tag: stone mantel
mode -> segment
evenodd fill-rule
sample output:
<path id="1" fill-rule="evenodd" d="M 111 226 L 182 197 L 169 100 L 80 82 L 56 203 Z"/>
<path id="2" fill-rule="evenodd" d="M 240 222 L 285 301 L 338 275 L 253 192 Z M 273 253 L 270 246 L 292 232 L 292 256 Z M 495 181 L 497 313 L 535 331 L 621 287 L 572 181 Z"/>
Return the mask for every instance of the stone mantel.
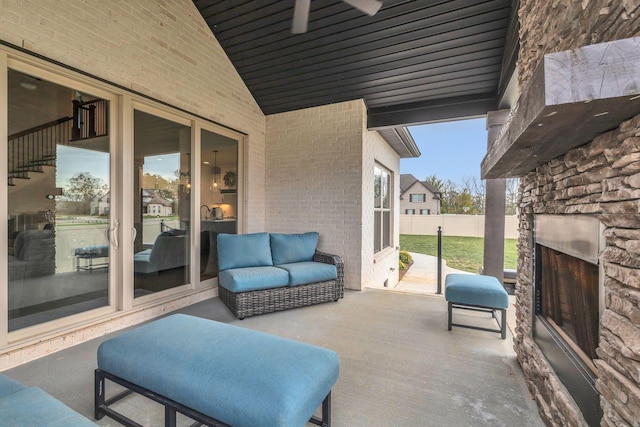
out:
<path id="1" fill-rule="evenodd" d="M 622 122 L 640 113 L 640 37 L 626 39 L 591 45 L 568 51 L 547 54 L 536 69 L 498 136 L 489 147 L 481 168 L 483 178 L 501 178 L 522 176 L 538 166 L 558 157 L 572 149 L 588 142 L 598 135 L 616 127 Z"/>

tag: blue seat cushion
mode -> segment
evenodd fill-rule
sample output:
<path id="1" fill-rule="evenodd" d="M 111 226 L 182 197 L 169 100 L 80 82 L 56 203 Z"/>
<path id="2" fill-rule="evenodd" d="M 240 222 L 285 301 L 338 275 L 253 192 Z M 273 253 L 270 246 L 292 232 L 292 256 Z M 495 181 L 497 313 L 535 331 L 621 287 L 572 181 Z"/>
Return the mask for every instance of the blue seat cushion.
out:
<path id="1" fill-rule="evenodd" d="M 308 232 L 300 234 L 290 234 L 270 233 L 270 240 L 273 262 L 274 265 L 278 265 L 306 261 L 312 261 L 315 253 L 319 237 L 319 233 L 315 232 Z"/>
<path id="2" fill-rule="evenodd" d="M 269 234 L 267 233 L 259 233 L 245 234 L 241 235 L 220 233 L 217 240 L 218 252 L 218 265 L 220 271 L 237 268 L 267 266 L 273 266 Z"/>
<path id="3" fill-rule="evenodd" d="M 186 315 L 176 314 L 144 325 L 102 343 L 98 350 L 98 367 L 103 370 L 235 427 L 303 426 L 319 406 L 331 389 L 339 376 L 339 359 L 337 354 L 330 350 L 222 323 Z"/>
<path id="4" fill-rule="evenodd" d="M 30 386 L 0 399 L 0 424 L 4 426 L 39 426 L 62 427 L 78 427 L 95 426 L 97 425 L 38 388 Z"/>
<path id="5" fill-rule="evenodd" d="M 289 274 L 286 270 L 271 266 L 269 267 L 255 267 L 239 268 L 221 271 L 218 273 L 219 284 L 228 290 L 235 293 L 286 286 L 289 284 Z"/>
<path id="6" fill-rule="evenodd" d="M 457 303 L 465 305 L 473 305 L 498 309 L 506 309 L 509 304 L 508 294 L 500 282 L 494 276 L 466 274 L 447 274 L 445 281 L 445 299 L 449 302 Z"/>
<path id="7" fill-rule="evenodd" d="M 289 272 L 289 279 L 288 284 L 291 286 L 295 286 L 312 283 L 333 280 L 337 279 L 337 270 L 335 265 L 311 261 L 279 265 L 275 266 Z"/>

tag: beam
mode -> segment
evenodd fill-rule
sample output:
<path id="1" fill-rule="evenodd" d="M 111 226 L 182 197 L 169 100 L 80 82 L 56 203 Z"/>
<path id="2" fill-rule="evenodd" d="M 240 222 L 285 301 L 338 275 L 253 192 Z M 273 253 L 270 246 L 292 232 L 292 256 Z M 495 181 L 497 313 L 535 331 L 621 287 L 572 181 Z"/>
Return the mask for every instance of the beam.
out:
<path id="1" fill-rule="evenodd" d="M 547 54 L 534 72 L 518 101 L 510 113 L 510 117 L 496 140 L 491 146 L 482 162 L 482 179 L 521 176 L 541 165 L 564 154 L 572 149 L 589 142 L 598 135 L 617 127 L 622 122 L 640 113 L 640 37 L 637 37 L 587 46 L 570 51 Z"/>
<path id="2" fill-rule="evenodd" d="M 374 130 L 391 127 L 408 126 L 457 119 L 484 116 L 488 111 L 495 110 L 497 101 L 495 94 L 481 94 L 477 95 L 463 96 L 438 100 L 396 105 L 388 107 L 372 108 L 368 110 L 367 121 L 367 129 Z"/>

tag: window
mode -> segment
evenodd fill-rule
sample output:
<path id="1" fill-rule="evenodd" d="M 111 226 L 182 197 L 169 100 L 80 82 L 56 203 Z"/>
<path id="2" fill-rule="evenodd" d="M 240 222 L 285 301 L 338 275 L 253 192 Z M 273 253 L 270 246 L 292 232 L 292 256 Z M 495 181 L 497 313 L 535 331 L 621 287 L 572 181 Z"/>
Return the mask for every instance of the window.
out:
<path id="1" fill-rule="evenodd" d="M 410 197 L 410 202 L 413 203 L 422 203 L 426 201 L 426 195 L 424 194 L 411 194 Z"/>
<path id="2" fill-rule="evenodd" d="M 391 220 L 390 188 L 391 176 L 390 172 L 377 165 L 374 168 L 374 252 L 378 252 L 385 248 L 390 246 Z"/>
<path id="3" fill-rule="evenodd" d="M 420 212 L 421 215 L 430 215 L 431 213 L 430 214 L 430 209 L 421 209 Z"/>
<path id="4" fill-rule="evenodd" d="M 415 214 L 415 209 L 406 209 L 404 214 L 411 215 Z"/>

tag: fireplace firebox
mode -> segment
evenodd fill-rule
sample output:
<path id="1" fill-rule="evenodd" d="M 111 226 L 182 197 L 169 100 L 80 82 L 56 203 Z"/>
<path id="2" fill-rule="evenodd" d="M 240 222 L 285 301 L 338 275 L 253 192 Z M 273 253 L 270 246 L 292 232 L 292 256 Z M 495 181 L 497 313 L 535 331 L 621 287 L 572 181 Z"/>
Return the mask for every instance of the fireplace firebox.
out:
<path id="1" fill-rule="evenodd" d="M 603 287 L 597 256 L 602 248 L 602 230 L 599 220 L 593 217 L 570 215 L 537 215 L 534 220 L 535 258 L 534 304 L 535 314 L 533 321 L 534 339 L 559 378 L 575 400 L 589 425 L 599 425 L 602 414 L 595 385 L 596 369 L 593 360 L 597 358 L 596 350 L 599 339 L 599 320 L 602 307 Z"/>

